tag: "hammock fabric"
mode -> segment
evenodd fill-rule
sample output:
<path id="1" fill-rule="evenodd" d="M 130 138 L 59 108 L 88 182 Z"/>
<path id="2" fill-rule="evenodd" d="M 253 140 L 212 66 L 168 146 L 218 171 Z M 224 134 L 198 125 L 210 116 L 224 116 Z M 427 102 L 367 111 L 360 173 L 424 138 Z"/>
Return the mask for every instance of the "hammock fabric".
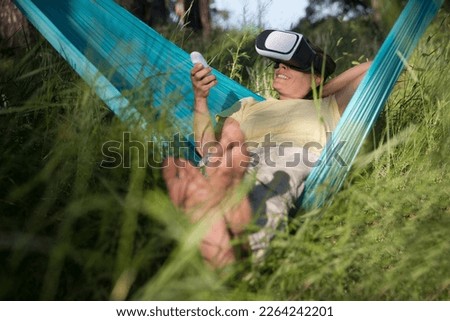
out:
<path id="1" fill-rule="evenodd" d="M 169 41 L 111 0 L 15 0 L 16 4 L 36 28 L 87 83 L 94 89 L 97 94 L 120 118 L 142 120 L 141 114 L 134 99 L 125 94 L 137 88 L 147 88 L 146 104 L 156 110 L 169 109 L 172 113 L 173 124 L 182 136 L 189 137 L 192 132 L 192 117 L 193 95 L 189 76 L 192 65 L 189 54 Z M 331 140 L 322 153 L 319 166 L 313 169 L 307 180 L 301 206 L 308 209 L 323 205 L 341 186 L 358 151 L 380 112 L 403 68 L 420 38 L 442 4 L 444 0 L 410 0 L 388 36 L 348 106 Z M 260 101 L 264 99 L 217 71 L 212 70 L 218 79 L 218 85 L 212 89 L 208 101 L 212 114 L 220 113 L 241 98 L 252 97 Z M 334 160 L 338 154 L 346 166 Z"/>

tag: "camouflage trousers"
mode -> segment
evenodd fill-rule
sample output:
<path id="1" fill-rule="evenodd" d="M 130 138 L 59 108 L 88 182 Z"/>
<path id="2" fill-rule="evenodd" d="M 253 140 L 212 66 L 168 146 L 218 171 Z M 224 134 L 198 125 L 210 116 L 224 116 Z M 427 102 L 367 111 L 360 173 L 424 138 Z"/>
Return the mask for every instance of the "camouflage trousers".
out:
<path id="1" fill-rule="evenodd" d="M 304 189 L 304 183 L 314 164 L 318 160 L 318 155 L 300 147 L 281 147 L 259 148 L 251 151 L 253 161 L 248 170 L 247 175 L 254 175 L 256 178 L 256 184 L 249 194 L 249 200 L 253 211 L 255 232 L 249 235 L 249 241 L 252 252 L 255 258 L 261 258 L 265 253 L 272 238 L 275 236 L 276 232 L 286 226 L 289 212 L 294 208 L 298 199 L 301 195 Z"/>

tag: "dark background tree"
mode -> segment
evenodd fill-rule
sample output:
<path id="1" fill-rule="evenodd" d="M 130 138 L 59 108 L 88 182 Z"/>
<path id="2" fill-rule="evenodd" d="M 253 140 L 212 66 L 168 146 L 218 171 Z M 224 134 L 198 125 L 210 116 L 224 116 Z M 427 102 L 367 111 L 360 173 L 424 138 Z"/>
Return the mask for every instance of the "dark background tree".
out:
<path id="1" fill-rule="evenodd" d="M 3 42 L 5 46 L 10 47 L 15 47 L 23 45 L 29 35 L 29 30 L 28 22 L 17 8 L 12 2 L 12 0 L 0 0 L 0 41 Z"/>
<path id="2" fill-rule="evenodd" d="M 166 5 L 166 0 L 117 0 L 117 2 L 140 19 L 149 25 L 153 27 L 167 24 L 169 16 L 169 11 Z"/>
<path id="3" fill-rule="evenodd" d="M 198 32 L 201 31 L 205 38 L 209 38 L 211 34 L 212 29 L 210 7 L 210 0 L 179 0 L 178 3 L 183 3 L 184 7 L 184 13 L 182 12 L 177 13 L 183 21 L 186 26 Z"/>
<path id="4" fill-rule="evenodd" d="M 210 0 L 178 0 L 174 1 L 156 0 L 118 0 L 116 1 L 144 22 L 153 27 L 167 25 L 170 21 L 169 17 L 171 12 L 175 13 L 182 25 L 192 29 L 196 32 L 202 32 L 205 38 L 209 38 L 212 30 L 210 7 Z"/>
<path id="5" fill-rule="evenodd" d="M 153 27 L 167 26 L 175 22 L 171 14 L 175 13 L 175 3 L 182 3 L 183 10 L 176 13 L 186 27 L 190 28 L 196 32 L 201 32 L 206 40 L 210 37 L 213 28 L 211 20 L 210 0 L 117 0 L 115 1 L 147 24 Z M 30 38 L 30 34 L 34 36 L 34 31 L 20 11 L 14 4 L 12 0 L 0 0 L 0 40 L 5 47 L 13 48 L 22 47 Z"/>

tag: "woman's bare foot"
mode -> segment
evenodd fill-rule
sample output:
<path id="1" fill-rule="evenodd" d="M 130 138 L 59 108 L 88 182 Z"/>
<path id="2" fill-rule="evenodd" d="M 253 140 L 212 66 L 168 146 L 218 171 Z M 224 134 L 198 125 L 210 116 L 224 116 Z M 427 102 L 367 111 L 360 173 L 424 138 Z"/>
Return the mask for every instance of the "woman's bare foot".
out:
<path id="1" fill-rule="evenodd" d="M 240 130 L 230 130 L 227 135 L 223 135 L 216 151 L 210 158 L 209 164 L 206 168 L 206 175 L 202 175 L 197 167 L 182 159 L 167 158 L 163 174 L 170 196 L 174 204 L 186 211 L 193 223 L 205 218 L 214 215 L 223 210 L 221 203 L 234 189 L 241 181 L 245 173 L 249 158 L 243 144 L 243 136 Z M 251 219 L 251 209 L 246 197 L 240 202 L 213 223 L 204 238 L 201 247 L 201 251 L 206 260 L 216 267 L 223 266 L 234 261 L 234 253 L 230 242 L 233 236 L 240 234 Z"/>

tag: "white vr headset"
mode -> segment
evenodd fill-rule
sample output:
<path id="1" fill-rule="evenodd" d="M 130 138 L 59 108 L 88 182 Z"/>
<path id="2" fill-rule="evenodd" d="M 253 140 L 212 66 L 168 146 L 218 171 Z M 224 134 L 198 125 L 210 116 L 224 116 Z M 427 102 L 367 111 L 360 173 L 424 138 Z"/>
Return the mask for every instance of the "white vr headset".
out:
<path id="1" fill-rule="evenodd" d="M 269 30 L 265 30 L 257 37 L 255 45 L 257 53 L 274 61 L 277 63 L 281 62 L 301 71 L 310 72 L 313 67 L 316 73 L 321 71 L 322 67 L 322 55 L 318 55 L 309 43 L 306 37 L 301 34 L 289 31 Z M 333 61 L 333 66 L 327 66 L 332 68 L 330 74 L 334 71 L 335 66 Z"/>

